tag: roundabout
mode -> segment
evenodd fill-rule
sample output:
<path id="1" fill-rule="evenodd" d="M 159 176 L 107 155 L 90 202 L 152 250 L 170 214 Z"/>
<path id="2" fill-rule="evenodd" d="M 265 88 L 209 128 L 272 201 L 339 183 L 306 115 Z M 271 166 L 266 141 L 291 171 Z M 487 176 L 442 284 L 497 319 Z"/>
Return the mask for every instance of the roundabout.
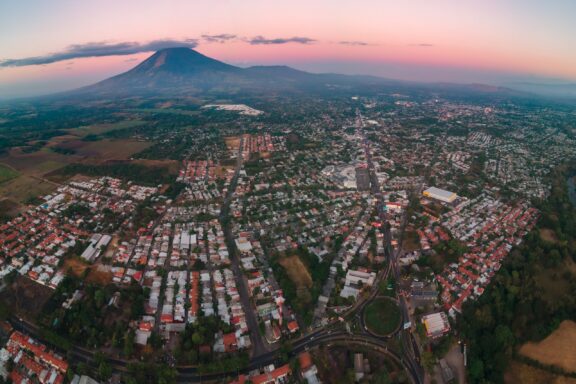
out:
<path id="1" fill-rule="evenodd" d="M 401 325 L 401 312 L 397 302 L 393 298 L 380 296 L 376 298 L 366 305 L 363 312 L 363 320 L 366 330 L 375 336 L 382 337 L 390 336 L 398 331 Z"/>

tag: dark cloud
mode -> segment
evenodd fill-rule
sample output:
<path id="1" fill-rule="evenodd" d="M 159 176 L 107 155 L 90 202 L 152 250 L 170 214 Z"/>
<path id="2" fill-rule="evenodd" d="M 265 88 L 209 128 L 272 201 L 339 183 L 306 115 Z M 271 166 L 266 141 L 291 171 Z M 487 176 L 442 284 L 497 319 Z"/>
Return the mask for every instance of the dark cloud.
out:
<path id="1" fill-rule="evenodd" d="M 371 45 L 367 43 L 362 41 L 340 41 L 337 43 L 341 45 L 356 46 L 366 46 Z"/>
<path id="2" fill-rule="evenodd" d="M 146 43 L 130 42 L 113 43 L 101 42 L 95 42 L 71 45 L 61 52 L 57 52 L 42 56 L 31 57 L 19 59 L 11 59 L 0 61 L 0 67 L 15 67 L 48 64 L 78 58 L 112 56 L 129 55 L 142 52 L 156 51 L 162 49 L 176 47 L 186 47 L 193 48 L 197 46 L 197 40 L 193 39 L 176 40 L 166 39 L 151 41 Z"/>
<path id="3" fill-rule="evenodd" d="M 230 40 L 233 40 L 237 38 L 237 35 L 231 34 L 219 34 L 215 35 L 203 35 L 201 36 L 204 41 L 211 43 L 222 43 L 226 42 Z"/>
<path id="4" fill-rule="evenodd" d="M 257 36 L 246 41 L 252 45 L 272 45 L 292 43 L 304 44 L 308 44 L 316 42 L 316 40 L 311 38 L 305 37 L 278 38 L 270 39 L 266 38 L 262 36 Z"/>
<path id="5" fill-rule="evenodd" d="M 410 44 L 411 46 L 420 47 L 433 47 L 434 45 L 435 44 L 425 43 L 420 43 L 416 44 Z"/>

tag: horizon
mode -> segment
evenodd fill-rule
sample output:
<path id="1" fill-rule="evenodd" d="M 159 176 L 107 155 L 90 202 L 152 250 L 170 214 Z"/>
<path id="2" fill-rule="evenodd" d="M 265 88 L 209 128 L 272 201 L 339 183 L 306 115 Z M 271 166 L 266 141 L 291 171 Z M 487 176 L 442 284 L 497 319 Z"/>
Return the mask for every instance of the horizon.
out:
<path id="1" fill-rule="evenodd" d="M 320 1 L 311 5 L 300 2 L 285 4 L 269 4 L 256 1 L 213 4 L 206 2 L 191 4 L 181 1 L 172 1 L 167 5 L 130 1 L 117 4 L 107 0 L 96 4 L 63 4 L 53 7 L 29 1 L 0 5 L 0 20 L 3 32 L 0 36 L 0 99 L 45 95 L 89 85 L 129 70 L 161 48 L 184 46 L 221 61 L 241 67 L 257 65 L 285 65 L 308 72 L 366 75 L 416 82 L 478 83 L 519 89 L 536 88 L 537 94 L 546 89 L 560 89 L 566 95 L 576 95 L 576 42 L 571 37 L 576 32 L 570 17 L 576 10 L 576 3 L 560 0 L 546 6 L 533 1 L 486 2 L 482 4 L 455 4 L 447 0 L 432 4 L 417 0 L 413 6 L 366 1 L 356 5 L 331 3 Z M 152 16 L 157 28 L 148 27 Z M 141 11 L 137 15 L 132 11 L 137 4 Z"/>

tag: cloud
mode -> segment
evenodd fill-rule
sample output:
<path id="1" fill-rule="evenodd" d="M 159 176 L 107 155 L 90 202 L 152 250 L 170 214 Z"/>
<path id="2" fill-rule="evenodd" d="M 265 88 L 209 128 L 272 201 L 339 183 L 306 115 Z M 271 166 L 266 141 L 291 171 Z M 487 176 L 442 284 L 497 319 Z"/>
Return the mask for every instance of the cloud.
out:
<path id="1" fill-rule="evenodd" d="M 56 52 L 47 55 L 17 59 L 9 59 L 0 61 L 0 67 L 16 67 L 47 64 L 79 58 L 129 55 L 142 52 L 156 51 L 161 49 L 177 47 L 186 47 L 193 48 L 197 46 L 197 40 L 193 39 L 176 40 L 168 39 L 151 41 L 146 43 L 130 42 L 111 43 L 105 42 L 93 42 L 82 44 L 76 44 L 68 46 L 64 51 Z"/>
<path id="2" fill-rule="evenodd" d="M 367 46 L 371 44 L 361 41 L 340 41 L 337 43 L 341 45 L 354 46 Z"/>
<path id="3" fill-rule="evenodd" d="M 292 43 L 304 44 L 308 44 L 316 42 L 316 40 L 311 38 L 305 37 L 301 37 L 279 38 L 269 39 L 262 36 L 257 36 L 247 40 L 247 42 L 252 45 L 272 45 Z"/>
<path id="4" fill-rule="evenodd" d="M 410 44 L 410 46 L 421 47 L 431 47 L 435 46 L 434 44 L 426 43 L 420 43 L 416 44 Z"/>
<path id="5" fill-rule="evenodd" d="M 209 43 L 222 43 L 226 42 L 230 40 L 233 40 L 237 38 L 237 35 L 231 34 L 219 34 L 215 35 L 203 35 L 201 36 L 203 40 Z"/>

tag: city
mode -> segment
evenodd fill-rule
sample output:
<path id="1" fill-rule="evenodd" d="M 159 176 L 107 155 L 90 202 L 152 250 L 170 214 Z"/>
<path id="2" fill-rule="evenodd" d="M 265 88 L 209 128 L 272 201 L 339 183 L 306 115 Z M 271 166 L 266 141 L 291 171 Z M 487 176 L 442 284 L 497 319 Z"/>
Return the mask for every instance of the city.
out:
<path id="1" fill-rule="evenodd" d="M 290 49 L 373 49 L 377 44 L 353 40 L 334 41 L 296 36 L 282 39 L 237 33 L 134 43 L 91 43 L 36 57 L 0 60 L 0 71 L 73 64 L 73 60 L 122 59 L 114 75 L 41 97 L 0 100 L 0 382 L 23 383 L 416 383 L 572 383 L 576 378 L 576 300 L 576 110 L 572 98 L 471 82 L 393 80 L 375 75 L 337 74 L 328 67 L 321 73 L 250 59 L 258 50 L 286 48 L 286 63 L 291 63 Z M 247 51 L 243 65 L 202 53 L 223 50 L 225 45 Z M 409 43 L 406 49 L 436 49 L 433 43 Z"/>

